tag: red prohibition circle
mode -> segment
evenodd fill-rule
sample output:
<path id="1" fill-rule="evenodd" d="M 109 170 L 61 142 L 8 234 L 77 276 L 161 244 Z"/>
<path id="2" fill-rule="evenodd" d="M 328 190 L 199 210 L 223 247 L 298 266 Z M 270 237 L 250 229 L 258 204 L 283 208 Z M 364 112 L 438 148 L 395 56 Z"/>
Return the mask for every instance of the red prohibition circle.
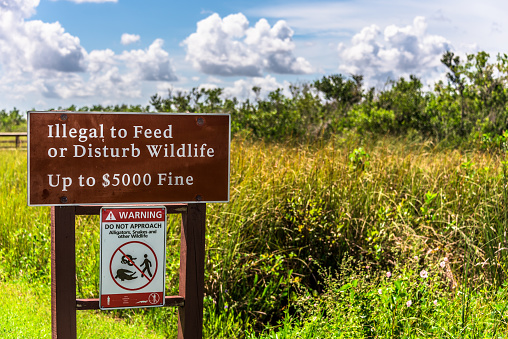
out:
<path id="1" fill-rule="evenodd" d="M 160 302 L 160 298 L 158 294 L 156 293 L 151 293 L 148 298 L 149 302 L 154 305 Z"/>
<path id="2" fill-rule="evenodd" d="M 158 261 L 154 251 L 153 250 L 148 244 L 138 241 L 131 241 L 126 243 L 125 243 L 118 247 L 114 252 L 111 258 L 110 263 L 110 274 L 113 281 L 121 288 L 127 290 L 134 291 L 139 290 L 145 287 L 151 283 L 155 277 L 158 269 Z M 123 247 L 127 245 L 133 243 L 137 243 L 146 246 L 152 253 L 155 259 L 155 269 L 151 279 L 149 279 L 147 283 L 144 285 L 138 288 L 128 288 L 124 286 L 117 282 L 113 275 L 112 268 L 113 259 L 118 251 Z M 137 270 L 140 270 L 139 267 L 135 266 Z"/>

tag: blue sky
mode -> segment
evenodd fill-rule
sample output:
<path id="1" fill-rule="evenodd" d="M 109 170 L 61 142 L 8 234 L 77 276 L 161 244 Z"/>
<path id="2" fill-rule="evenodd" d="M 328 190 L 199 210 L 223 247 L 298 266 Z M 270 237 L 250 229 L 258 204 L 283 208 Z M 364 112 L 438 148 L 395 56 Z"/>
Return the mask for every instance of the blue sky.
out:
<path id="1" fill-rule="evenodd" d="M 313 1 L 283 0 L 234 1 L 72 0 L 0 0 L 0 109 L 43 110 L 71 105 L 148 104 L 150 96 L 156 93 L 166 95 L 168 89 L 183 91 L 196 87 L 224 87 L 224 96 L 245 98 L 254 96 L 252 86 L 260 86 L 265 94 L 280 87 L 287 90 L 290 84 L 316 80 L 328 74 L 362 74 L 368 86 L 382 87 L 388 79 L 415 74 L 428 84 L 444 78 L 444 70 L 439 61 L 443 51 L 450 50 L 462 55 L 483 50 L 494 56 L 498 53 L 506 53 L 508 2 L 499 0 L 425 0 L 382 0 Z"/>

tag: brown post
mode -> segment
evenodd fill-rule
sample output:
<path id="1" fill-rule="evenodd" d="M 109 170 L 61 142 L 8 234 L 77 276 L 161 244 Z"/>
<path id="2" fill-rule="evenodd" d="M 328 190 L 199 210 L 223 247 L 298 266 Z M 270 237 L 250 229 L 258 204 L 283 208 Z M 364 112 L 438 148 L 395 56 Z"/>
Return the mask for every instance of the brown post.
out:
<path id="1" fill-rule="evenodd" d="M 180 264 L 179 289 L 179 295 L 185 299 L 185 306 L 179 307 L 178 326 L 178 339 L 202 338 L 203 324 L 204 273 L 205 247 L 205 237 L 206 203 L 199 203 L 197 204 L 188 204 L 187 213 L 182 214 L 181 237 Z"/>
<path id="2" fill-rule="evenodd" d="M 53 206 L 51 209 L 51 301 L 52 323 L 52 339 L 74 339 L 77 337 L 76 324 L 76 304 L 75 257 L 75 207 L 71 206 Z"/>

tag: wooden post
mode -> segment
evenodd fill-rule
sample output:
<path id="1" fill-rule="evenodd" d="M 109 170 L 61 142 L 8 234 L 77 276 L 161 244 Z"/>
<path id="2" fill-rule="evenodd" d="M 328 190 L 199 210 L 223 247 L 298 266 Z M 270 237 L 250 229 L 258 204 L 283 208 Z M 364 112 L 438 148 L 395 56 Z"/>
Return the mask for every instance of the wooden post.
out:
<path id="1" fill-rule="evenodd" d="M 204 273 L 205 247 L 205 237 L 206 203 L 199 203 L 197 204 L 189 204 L 187 212 L 182 215 L 181 236 L 180 264 L 179 287 L 179 295 L 185 299 L 185 306 L 179 307 L 178 324 L 178 339 L 202 338 L 203 324 Z"/>
<path id="2" fill-rule="evenodd" d="M 51 301 L 52 323 L 52 339 L 74 339 L 77 337 L 76 324 L 76 288 L 75 273 L 76 269 L 75 256 L 75 208 L 72 206 L 53 206 L 51 209 Z"/>
<path id="3" fill-rule="evenodd" d="M 80 214 L 97 214 L 97 207 L 52 206 L 51 211 L 51 281 L 52 339 L 77 339 L 76 320 L 76 309 L 98 309 L 98 299 L 90 300 L 76 300 L 76 284 L 75 275 L 76 271 L 75 252 L 75 218 L 77 209 Z M 186 209 L 180 205 L 170 206 L 172 213 L 182 213 L 180 261 L 179 297 L 166 297 L 166 306 L 179 305 L 178 328 L 178 339 L 202 339 L 203 327 L 204 270 L 205 251 L 206 203 L 201 203 L 188 204 Z"/>

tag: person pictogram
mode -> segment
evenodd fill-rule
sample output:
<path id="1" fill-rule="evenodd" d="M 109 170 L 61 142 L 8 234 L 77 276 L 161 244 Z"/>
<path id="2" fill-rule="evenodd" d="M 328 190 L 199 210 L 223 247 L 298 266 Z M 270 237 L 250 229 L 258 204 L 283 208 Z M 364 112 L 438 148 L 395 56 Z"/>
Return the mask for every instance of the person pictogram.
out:
<path id="1" fill-rule="evenodd" d="M 151 278 L 152 276 L 152 272 L 151 274 L 150 268 L 152 265 L 151 261 L 147 258 L 147 254 L 144 254 L 144 258 L 145 258 L 143 262 L 140 266 L 140 267 L 144 266 L 142 273 L 145 273 L 145 270 L 149 275 Z"/>

